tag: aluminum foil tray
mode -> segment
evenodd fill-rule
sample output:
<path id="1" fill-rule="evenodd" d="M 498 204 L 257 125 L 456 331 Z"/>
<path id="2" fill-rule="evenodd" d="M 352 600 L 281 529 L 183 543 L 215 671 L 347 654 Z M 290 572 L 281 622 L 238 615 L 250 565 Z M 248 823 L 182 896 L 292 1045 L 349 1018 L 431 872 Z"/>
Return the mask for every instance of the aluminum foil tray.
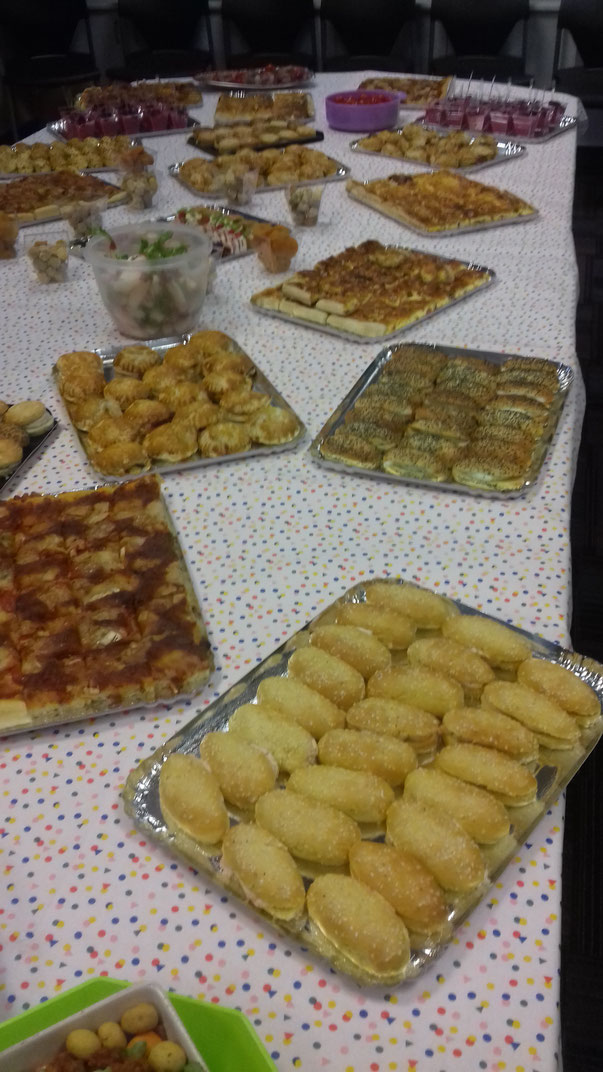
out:
<path id="1" fill-rule="evenodd" d="M 197 125 L 198 121 L 188 114 L 186 127 L 175 129 L 169 129 L 154 131 L 142 131 L 132 137 L 139 139 L 143 139 L 183 134 Z M 70 140 L 65 136 L 63 125 L 61 119 L 47 124 L 46 129 L 52 136 L 60 140 L 65 141 Z"/>
<path id="2" fill-rule="evenodd" d="M 274 225 L 272 222 L 260 217 L 232 208 L 213 205 L 206 207 L 214 213 L 218 213 L 226 218 L 241 218 L 256 223 L 266 223 Z M 232 252 L 218 241 L 212 241 L 212 254 L 220 254 L 219 259 L 221 263 L 233 261 L 249 255 L 255 251 L 250 247 L 240 251 L 236 251 Z M 160 222 L 174 223 L 178 221 L 177 212 L 169 215 L 158 218 Z M 195 226 L 195 222 L 190 222 L 188 226 Z M 192 206 L 194 207 L 203 208 L 204 206 Z"/>
<path id="3" fill-rule="evenodd" d="M 464 174 L 470 174 L 501 163 L 508 162 L 521 158 L 527 151 L 524 146 L 513 141 L 497 140 L 497 154 L 493 159 L 465 167 L 453 168 L 448 165 L 442 165 L 442 168 Z M 430 169 L 439 168 L 440 165 L 421 161 L 402 156 L 392 156 L 364 148 L 360 144 L 363 139 L 355 139 L 350 144 L 350 149 L 355 152 L 373 156 L 389 161 L 399 160 L 403 162 Z M 399 134 L 403 133 L 403 128 L 397 128 L 394 132 Z"/>
<path id="4" fill-rule="evenodd" d="M 529 145 L 545 144 L 561 134 L 575 129 L 577 125 L 577 120 L 575 117 L 563 116 L 555 127 L 545 135 L 539 136 L 526 136 L 515 134 L 513 136 L 514 140 L 522 144 Z M 441 133 L 451 133 L 455 132 L 452 127 L 427 122 L 423 116 L 419 121 L 431 129 Z"/>
<path id="5" fill-rule="evenodd" d="M 217 101 L 214 117 L 214 124 L 224 126 L 237 125 L 263 118 L 274 118 L 271 116 L 262 117 L 256 115 L 250 116 L 220 115 L 220 104 L 222 97 Z M 273 87 L 261 89 L 254 87 L 250 90 L 246 90 L 238 86 L 223 96 L 235 97 L 243 99 L 252 94 L 263 93 L 268 97 L 278 95 L 278 91 Z M 291 116 L 283 115 L 278 117 L 285 119 L 299 119 L 300 122 L 306 119 L 313 119 L 315 115 L 314 101 L 310 93 L 300 92 L 297 96 L 304 99 L 306 112 L 304 116 Z M 285 87 L 277 87 L 282 90 Z"/>
<path id="6" fill-rule="evenodd" d="M 324 132 L 317 130 L 311 135 L 301 137 L 276 140 L 270 144 L 258 142 L 256 144 L 238 147 L 241 149 L 252 149 L 253 151 L 260 152 L 270 149 L 276 149 L 285 148 L 290 145 L 302 145 L 321 142 L 324 140 Z M 230 150 L 226 152 L 215 147 L 205 146 L 198 145 L 192 135 L 187 138 L 187 144 L 202 153 L 215 157 L 223 155 L 230 155 L 240 150 L 238 149 Z M 222 125 L 221 130 L 225 129 Z"/>
<path id="7" fill-rule="evenodd" d="M 343 181 L 349 177 L 351 170 L 349 166 L 331 158 L 337 166 L 336 172 L 330 175 L 319 178 L 295 181 L 294 186 L 314 186 L 334 182 Z M 181 177 L 180 172 L 183 162 L 181 161 L 168 166 L 168 172 L 174 178 L 186 189 L 198 197 L 208 198 L 214 200 L 224 200 L 225 196 L 221 194 L 213 194 L 198 190 Z M 283 183 L 285 184 L 257 186 L 254 193 L 268 193 L 287 189 L 292 183 Z"/>

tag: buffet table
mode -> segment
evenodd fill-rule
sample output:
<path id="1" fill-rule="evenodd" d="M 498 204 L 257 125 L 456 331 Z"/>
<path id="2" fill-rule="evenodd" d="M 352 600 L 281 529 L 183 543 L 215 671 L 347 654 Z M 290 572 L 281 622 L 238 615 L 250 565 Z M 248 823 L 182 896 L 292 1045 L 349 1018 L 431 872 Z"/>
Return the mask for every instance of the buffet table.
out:
<path id="1" fill-rule="evenodd" d="M 140 836 L 124 813 L 119 795 L 130 769 L 347 588 L 369 577 L 402 576 L 565 645 L 571 613 L 570 506 L 585 396 L 573 345 L 577 279 L 571 228 L 575 143 L 574 132 L 530 148 L 524 158 L 483 171 L 480 180 L 507 188 L 540 208 L 539 220 L 460 236 L 424 239 L 349 199 L 341 182 L 326 186 L 318 227 L 296 231 L 300 246 L 294 269 L 370 237 L 466 259 L 496 269 L 495 285 L 412 329 L 400 338 L 544 357 L 571 364 L 576 376 L 544 472 L 530 493 L 511 501 L 411 487 L 317 468 L 305 449 L 167 475 L 164 491 L 189 563 L 214 652 L 216 670 L 196 701 L 5 738 L 1 748 L 0 997 L 4 1019 L 93 976 L 155 981 L 167 989 L 243 1010 L 279 1069 L 331 1067 L 342 1072 L 472 1069 L 551 1070 L 556 1064 L 559 1036 L 558 997 L 563 802 L 557 803 L 441 957 L 419 979 L 387 993 L 362 989 L 262 923 L 259 918 Z M 60 287 L 39 286 L 23 258 L 1 263 L 3 396 L 42 398 L 63 423 L 43 454 L 29 466 L 11 493 L 47 492 L 90 486 L 96 481 L 66 420 L 50 373 L 54 361 L 63 351 L 112 346 L 122 341 L 101 302 L 89 267 L 74 260 L 69 281 Z M 378 344 L 346 341 L 256 314 L 248 296 L 273 282 L 254 256 L 219 265 L 215 286 L 204 307 L 203 326 L 225 330 L 241 344 L 315 434 L 377 352 Z M 326 128 L 323 99 L 326 93 L 359 85 L 361 74 L 320 75 L 313 91 L 324 150 L 351 166 L 358 180 L 413 168 L 349 151 L 350 136 Z M 160 188 L 150 217 L 196 202 L 166 171 L 169 164 L 196 154 L 179 134 L 149 140 Z M 250 211 L 273 221 L 289 222 L 283 191 L 256 195 Z M 207 93 L 195 116 L 211 123 L 217 94 Z M 138 216 L 118 207 L 106 213 L 106 225 Z M 33 229 L 44 235 L 62 226 L 50 223 Z"/>

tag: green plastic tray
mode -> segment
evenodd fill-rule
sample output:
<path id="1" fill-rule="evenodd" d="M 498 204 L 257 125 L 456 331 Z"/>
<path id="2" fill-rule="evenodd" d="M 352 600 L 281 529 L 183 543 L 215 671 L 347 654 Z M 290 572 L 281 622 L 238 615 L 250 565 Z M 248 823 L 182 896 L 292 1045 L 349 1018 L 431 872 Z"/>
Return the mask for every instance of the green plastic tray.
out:
<path id="1" fill-rule="evenodd" d="M 166 994 L 211 1072 L 232 1072 L 239 1069 L 249 1072 L 276 1072 L 276 1066 L 263 1047 L 252 1027 L 243 1014 L 235 1010 L 170 993 Z M 130 983 L 106 978 L 97 978 L 85 982 L 5 1022 L 0 1024 L 0 1052 L 38 1033 L 68 1017 L 127 987 Z"/>

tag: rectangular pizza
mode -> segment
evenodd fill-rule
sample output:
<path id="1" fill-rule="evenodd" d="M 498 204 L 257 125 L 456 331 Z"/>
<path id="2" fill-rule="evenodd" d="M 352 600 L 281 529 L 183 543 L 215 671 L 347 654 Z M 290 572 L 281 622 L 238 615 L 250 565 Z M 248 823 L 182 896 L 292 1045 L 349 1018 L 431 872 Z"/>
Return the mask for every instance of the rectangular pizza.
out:
<path id="1" fill-rule="evenodd" d="M 4 183 L 0 187 L 0 211 L 15 217 L 19 222 L 28 223 L 38 220 L 46 220 L 59 216 L 61 207 L 80 201 L 91 201 L 106 198 L 110 204 L 125 200 L 126 194 L 119 189 L 92 175 L 61 170 L 51 173 L 42 173 L 30 175 Z"/>

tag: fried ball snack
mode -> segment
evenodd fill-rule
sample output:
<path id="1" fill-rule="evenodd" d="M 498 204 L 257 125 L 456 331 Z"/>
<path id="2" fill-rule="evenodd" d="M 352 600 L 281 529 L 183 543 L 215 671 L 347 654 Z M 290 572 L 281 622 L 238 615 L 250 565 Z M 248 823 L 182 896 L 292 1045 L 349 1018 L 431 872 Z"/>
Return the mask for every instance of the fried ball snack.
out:
<path id="1" fill-rule="evenodd" d="M 449 930 L 447 905 L 441 889 L 430 872 L 414 856 L 386 844 L 369 841 L 362 841 L 355 844 L 350 851 L 349 864 L 351 876 L 382 895 L 393 907 L 411 933 L 423 938 L 442 939 Z"/>
<path id="2" fill-rule="evenodd" d="M 277 709 L 282 716 L 297 723 L 310 733 L 315 739 L 319 739 L 330 729 L 343 728 L 345 721 L 345 712 L 319 693 L 310 688 L 301 681 L 294 678 L 268 677 L 260 682 L 257 693 L 258 701 Z"/>
<path id="3" fill-rule="evenodd" d="M 365 685 L 363 677 L 356 669 L 337 657 L 316 647 L 304 647 L 297 650 L 291 655 L 288 665 L 288 673 L 325 697 L 338 707 L 346 710 L 365 696 Z"/>
<path id="4" fill-rule="evenodd" d="M 390 650 L 375 637 L 358 627 L 334 624 L 315 627 L 311 633 L 311 644 L 341 659 L 354 667 L 366 680 L 378 671 L 389 666 L 391 662 Z"/>
<path id="5" fill-rule="evenodd" d="M 404 799 L 419 802 L 441 808 L 458 822 L 469 836 L 479 843 L 492 844 L 509 833 L 510 825 L 508 816 L 503 804 L 485 790 L 455 778 L 438 769 L 429 767 L 417 769 L 409 774 L 406 780 L 404 790 Z"/>
<path id="6" fill-rule="evenodd" d="M 576 720 L 551 699 L 525 685 L 515 682 L 496 681 L 485 687 L 482 696 L 482 706 L 493 707 L 524 725 L 535 734 L 540 744 L 550 748 L 565 749 L 573 747 L 579 740 L 580 730 Z"/>
<path id="7" fill-rule="evenodd" d="M 513 668 L 531 655 L 531 647 L 529 641 L 518 633 L 501 623 L 479 615 L 463 614 L 444 622 L 441 628 L 444 636 L 467 646 L 487 660 L 492 666 L 506 669 Z"/>
<path id="8" fill-rule="evenodd" d="M 448 617 L 459 614 L 455 605 L 437 594 L 411 584 L 390 584 L 386 582 L 375 582 L 367 585 L 366 594 L 367 602 L 383 608 L 395 611 L 411 619 L 419 629 L 439 629 Z"/>
<path id="9" fill-rule="evenodd" d="M 273 757 L 264 750 L 233 733 L 212 732 L 206 735 L 200 744 L 200 755 L 202 760 L 216 779 L 225 799 L 234 806 L 244 809 L 252 807 L 260 796 L 274 787 L 278 773 L 278 766 Z"/>
<path id="10" fill-rule="evenodd" d="M 483 686 L 494 680 L 494 674 L 490 666 L 478 655 L 459 643 L 442 637 L 430 637 L 414 641 L 408 648 L 408 658 L 411 665 L 423 666 L 448 675 L 459 682 L 469 697 L 479 698 Z"/>
<path id="11" fill-rule="evenodd" d="M 377 892 L 350 876 L 331 874 L 318 876 L 309 888 L 307 894 L 307 910 L 312 924 L 331 948 L 331 954 L 342 953 L 365 973 L 378 978 L 397 978 L 410 959 L 410 945 L 406 927 L 387 900 Z"/>
<path id="12" fill-rule="evenodd" d="M 387 647 L 393 650 L 405 650 L 415 637 L 416 625 L 411 619 L 391 610 L 365 603 L 356 603 L 350 602 L 342 605 L 337 612 L 336 623 L 354 626 L 371 632 Z"/>
<path id="13" fill-rule="evenodd" d="M 417 753 L 427 752 L 436 748 L 439 730 L 439 721 L 434 715 L 400 701 L 377 697 L 367 697 L 348 709 L 346 716 L 346 727 L 357 730 L 368 730 L 378 734 L 389 735 L 407 741 Z"/>
<path id="14" fill-rule="evenodd" d="M 443 889 L 456 893 L 467 893 L 478 887 L 486 877 L 485 863 L 477 846 L 455 819 L 448 815 L 444 809 L 404 798 L 395 801 L 389 810 L 387 817 L 387 839 L 397 849 L 411 853 L 427 868 Z"/>
<path id="15" fill-rule="evenodd" d="M 394 792 L 390 785 L 383 779 L 375 775 L 357 770 L 352 770 L 336 766 L 315 765 L 293 771 L 287 783 L 287 789 L 312 798 L 336 808 L 358 822 L 383 823 L 388 807 L 394 802 Z"/>
<path id="16" fill-rule="evenodd" d="M 159 797 L 161 810 L 167 826 L 174 834 L 183 831 L 203 844 L 215 844 L 222 840 L 229 826 L 228 814 L 217 782 L 198 758 L 173 752 L 167 758 L 161 768 L 159 780 Z"/>
<path id="17" fill-rule="evenodd" d="M 341 729 L 328 731 L 318 742 L 318 754 L 320 763 L 360 771 L 367 771 L 381 778 L 394 787 L 403 784 L 408 773 L 417 767 L 416 754 L 410 745 L 393 737 L 379 734 L 366 730 Z"/>
<path id="18" fill-rule="evenodd" d="M 534 802 L 537 792 L 537 781 L 533 774 L 520 763 L 508 756 L 493 749 L 471 744 L 446 745 L 435 757 L 434 766 L 440 770 L 469 783 L 486 789 L 507 806 L 521 806 Z"/>
<path id="19" fill-rule="evenodd" d="M 559 664 L 532 657 L 520 664 L 517 671 L 518 682 L 529 687 L 555 701 L 565 710 L 575 717 L 579 723 L 587 725 L 595 721 L 601 715 L 601 704 L 594 689 L 569 669 Z"/>
<path id="20" fill-rule="evenodd" d="M 265 703 L 253 704 L 247 703 L 237 709 L 229 721 L 229 732 L 269 752 L 274 758 L 280 770 L 290 772 L 299 767 L 314 763 L 317 753 L 317 746 L 312 736 L 301 726 L 286 718 L 276 709 Z"/>
<path id="21" fill-rule="evenodd" d="M 419 666 L 396 666 L 376 673 L 367 683 L 367 696 L 372 697 L 380 697 L 399 700 L 441 717 L 452 708 L 462 706 L 464 699 L 463 688 L 458 682 L 436 671 Z"/>
<path id="22" fill-rule="evenodd" d="M 360 839 L 360 831 L 357 823 L 338 809 L 292 791 L 276 789 L 265 794 L 257 801 L 255 810 L 256 822 L 280 840 L 294 856 L 324 865 L 337 867 L 346 864 L 351 846 Z"/>
<path id="23" fill-rule="evenodd" d="M 538 757 L 539 744 L 536 736 L 521 723 L 497 710 L 471 707 L 463 707 L 446 712 L 442 721 L 442 731 L 445 744 L 471 743 L 496 749 L 524 763 L 532 761 Z"/>
<path id="24" fill-rule="evenodd" d="M 231 881 L 235 879 L 246 899 L 278 919 L 291 920 L 300 915 L 305 905 L 305 890 L 301 875 L 287 848 L 276 838 L 260 826 L 242 823 L 230 828 L 224 837 L 220 867 L 225 877 Z"/>

